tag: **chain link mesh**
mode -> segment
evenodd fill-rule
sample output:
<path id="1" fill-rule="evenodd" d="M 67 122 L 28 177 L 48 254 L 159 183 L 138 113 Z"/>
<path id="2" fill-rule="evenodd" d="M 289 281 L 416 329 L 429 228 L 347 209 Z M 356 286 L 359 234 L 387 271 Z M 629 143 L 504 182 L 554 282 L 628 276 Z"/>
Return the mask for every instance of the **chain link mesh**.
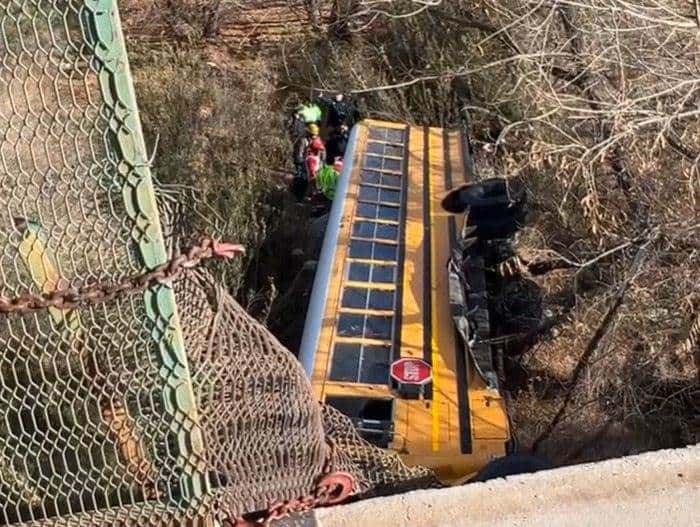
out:
<path id="1" fill-rule="evenodd" d="M 1 57 L 0 78 L 0 248 L 2 295 L 8 298 L 79 288 L 102 282 L 117 282 L 164 263 L 166 256 L 155 207 L 116 14 L 111 1 L 11 1 L 0 2 Z M 178 506 L 194 502 L 204 489 L 202 446 L 172 293 L 166 285 L 154 285 L 144 293 L 124 294 L 110 302 L 81 310 L 52 307 L 35 313 L 6 315 L 0 323 L 0 495 L 0 523 L 8 524 L 140 504 Z"/>
<path id="2" fill-rule="evenodd" d="M 300 499 L 314 494 L 321 475 L 342 470 L 356 478 L 356 495 L 386 492 L 401 485 L 424 486 L 435 481 L 427 470 L 406 468 L 398 458 L 362 441 L 347 418 L 316 403 L 299 363 L 266 329 L 254 320 L 203 270 L 189 272 L 173 284 L 154 283 L 145 291 L 122 291 L 113 299 L 69 309 L 52 306 L 31 312 L 10 312 L 0 317 L 0 525 L 45 522 L 56 525 L 181 524 L 187 517 L 205 526 L 211 518 L 234 519 L 246 513 L 266 510 L 279 501 Z M 157 268 L 169 259 L 159 220 L 115 3 L 111 0 L 0 0 L 0 294 L 9 299 L 123 281 Z"/>

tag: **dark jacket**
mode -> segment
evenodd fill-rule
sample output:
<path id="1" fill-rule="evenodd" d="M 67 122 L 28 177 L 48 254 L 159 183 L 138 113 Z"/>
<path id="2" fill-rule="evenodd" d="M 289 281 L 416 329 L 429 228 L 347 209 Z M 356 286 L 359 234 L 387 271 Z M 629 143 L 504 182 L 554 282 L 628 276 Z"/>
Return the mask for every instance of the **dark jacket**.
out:
<path id="1" fill-rule="evenodd" d="M 302 117 L 297 114 L 293 114 L 290 118 L 287 124 L 288 131 L 292 140 L 295 140 L 306 135 L 306 125 Z"/>
<path id="2" fill-rule="evenodd" d="M 336 128 L 340 127 L 341 124 L 346 124 L 350 129 L 358 119 L 359 113 L 352 102 L 345 98 L 341 101 L 337 101 L 334 97 L 322 96 L 319 99 L 326 109 L 328 117 L 328 123 L 331 127 Z"/>
<path id="3" fill-rule="evenodd" d="M 326 153 L 329 164 L 332 164 L 336 157 L 344 157 L 348 142 L 349 136 L 348 132 L 342 133 L 339 131 L 334 131 L 326 143 Z"/>

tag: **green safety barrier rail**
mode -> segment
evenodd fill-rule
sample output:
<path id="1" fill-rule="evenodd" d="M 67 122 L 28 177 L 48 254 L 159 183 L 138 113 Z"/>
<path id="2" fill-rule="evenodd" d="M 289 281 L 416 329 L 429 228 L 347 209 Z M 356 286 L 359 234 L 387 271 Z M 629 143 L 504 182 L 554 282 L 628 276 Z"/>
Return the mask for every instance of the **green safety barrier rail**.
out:
<path id="1" fill-rule="evenodd" d="M 0 319 L 0 526 L 101 511 L 105 519 L 139 504 L 137 518 L 173 511 L 174 518 L 202 507 L 207 490 L 202 436 L 173 290 L 169 285 L 156 284 L 145 290 L 124 294 L 113 300 L 79 309 L 16 309 Z M 6 299 L 115 281 L 151 270 L 168 260 L 116 5 L 113 0 L 0 0 L 0 277 L 2 294 Z"/>

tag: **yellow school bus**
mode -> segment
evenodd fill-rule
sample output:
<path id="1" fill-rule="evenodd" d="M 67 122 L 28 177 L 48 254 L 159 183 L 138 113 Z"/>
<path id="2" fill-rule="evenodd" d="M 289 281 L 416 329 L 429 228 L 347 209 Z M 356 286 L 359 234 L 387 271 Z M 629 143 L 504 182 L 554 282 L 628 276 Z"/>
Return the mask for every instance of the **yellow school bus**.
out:
<path id="1" fill-rule="evenodd" d="M 444 482 L 458 484 L 468 479 L 492 460 L 506 455 L 510 434 L 505 403 L 499 388 L 490 339 L 483 257 L 463 226 L 464 217 L 444 212 L 440 202 L 447 191 L 470 182 L 472 171 L 466 142 L 462 132 L 371 120 L 365 120 L 353 128 L 317 268 L 299 355 L 318 399 L 349 415 L 364 438 L 381 447 L 397 451 L 408 464 L 430 467 Z M 392 366 L 402 359 L 415 359 L 430 369 L 428 383 L 419 384 L 394 377 Z"/>

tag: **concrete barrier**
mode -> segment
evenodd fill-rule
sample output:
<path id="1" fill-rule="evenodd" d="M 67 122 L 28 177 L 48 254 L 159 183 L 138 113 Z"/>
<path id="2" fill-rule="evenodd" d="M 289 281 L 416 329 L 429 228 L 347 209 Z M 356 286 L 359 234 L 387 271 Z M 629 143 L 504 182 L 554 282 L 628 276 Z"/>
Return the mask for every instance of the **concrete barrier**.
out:
<path id="1" fill-rule="evenodd" d="M 681 449 L 659 451 L 601 462 L 568 467 L 532 474 L 511 477 L 446 489 L 421 491 L 358 502 L 354 504 L 315 511 L 315 523 L 320 527 L 436 527 L 440 526 L 489 527 L 500 526 L 535 527 L 628 527 L 683 527 L 700 526 L 700 445 Z"/>

